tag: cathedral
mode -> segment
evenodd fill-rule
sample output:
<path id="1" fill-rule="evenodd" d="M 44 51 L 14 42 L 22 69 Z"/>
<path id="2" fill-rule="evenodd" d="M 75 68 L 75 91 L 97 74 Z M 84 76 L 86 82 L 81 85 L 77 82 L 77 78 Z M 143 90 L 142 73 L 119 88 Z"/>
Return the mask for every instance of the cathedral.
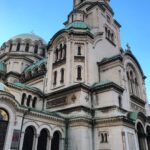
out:
<path id="1" fill-rule="evenodd" d="M 126 49 L 121 48 L 120 35 L 120 31 L 121 25 L 114 18 L 114 12 L 110 5 L 110 0 L 74 0 L 73 10 L 69 14 L 66 22 L 64 22 L 64 28 L 60 30 L 46 43 L 44 39 L 34 34 L 22 34 L 15 36 L 4 42 L 0 48 L 0 150 L 150 150 L 150 108 L 146 94 L 145 81 L 146 77 L 138 61 L 128 45 Z"/>

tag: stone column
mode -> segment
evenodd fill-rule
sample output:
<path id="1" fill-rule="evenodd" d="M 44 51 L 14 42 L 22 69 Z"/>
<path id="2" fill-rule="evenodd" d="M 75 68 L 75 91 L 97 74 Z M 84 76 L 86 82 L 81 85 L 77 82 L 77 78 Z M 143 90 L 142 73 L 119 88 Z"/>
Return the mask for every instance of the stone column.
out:
<path id="1" fill-rule="evenodd" d="M 25 132 L 22 132 L 21 134 L 20 141 L 20 145 L 19 150 L 22 150 L 23 146 L 24 136 Z"/>
<path id="2" fill-rule="evenodd" d="M 51 150 L 51 145 L 52 137 L 48 136 L 47 139 L 47 150 Z"/>
<path id="3" fill-rule="evenodd" d="M 34 137 L 32 150 L 37 150 L 38 141 L 39 135 L 40 134 L 34 134 Z"/>

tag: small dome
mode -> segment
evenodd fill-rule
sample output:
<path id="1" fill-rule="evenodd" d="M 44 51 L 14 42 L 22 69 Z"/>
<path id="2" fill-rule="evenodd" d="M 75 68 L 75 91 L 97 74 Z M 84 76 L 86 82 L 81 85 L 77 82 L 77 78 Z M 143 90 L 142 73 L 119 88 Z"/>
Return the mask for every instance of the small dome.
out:
<path id="1" fill-rule="evenodd" d="M 10 92 L 9 88 L 5 85 L 6 84 L 0 83 L 0 91 L 4 91 L 5 92 L 10 93 Z"/>
<path id="2" fill-rule="evenodd" d="M 27 34 L 23 34 L 17 35 L 11 38 L 10 40 L 22 39 L 23 40 L 30 39 L 34 41 L 40 41 L 44 44 L 46 44 L 46 41 L 42 38 L 39 36 L 32 33 L 25 33 Z"/>
<path id="3" fill-rule="evenodd" d="M 66 25 L 65 29 L 67 30 L 72 28 L 77 29 L 85 29 L 90 30 L 90 29 L 86 23 L 81 21 L 76 21 L 71 23 L 67 25 Z"/>

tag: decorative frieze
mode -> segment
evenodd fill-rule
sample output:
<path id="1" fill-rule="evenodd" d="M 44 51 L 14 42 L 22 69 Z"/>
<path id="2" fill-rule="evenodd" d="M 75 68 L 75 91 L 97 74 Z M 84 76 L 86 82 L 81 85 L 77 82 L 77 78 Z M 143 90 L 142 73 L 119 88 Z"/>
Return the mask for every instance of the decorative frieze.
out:
<path id="1" fill-rule="evenodd" d="M 132 102 L 130 102 L 130 108 L 134 111 L 138 112 L 142 112 L 142 113 L 146 114 L 146 110 L 138 105 Z"/>
<path id="2" fill-rule="evenodd" d="M 58 106 L 62 106 L 67 104 L 67 98 L 66 97 L 62 97 L 60 98 L 48 101 L 46 105 L 47 108 L 57 107 Z"/>

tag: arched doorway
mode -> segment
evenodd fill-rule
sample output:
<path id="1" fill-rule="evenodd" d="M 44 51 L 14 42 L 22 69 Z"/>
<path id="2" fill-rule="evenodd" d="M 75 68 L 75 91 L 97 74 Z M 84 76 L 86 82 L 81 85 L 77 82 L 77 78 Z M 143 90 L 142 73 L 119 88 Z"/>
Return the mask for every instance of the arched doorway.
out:
<path id="1" fill-rule="evenodd" d="M 38 141 L 38 143 L 37 150 L 46 150 L 47 148 L 47 140 L 48 136 L 47 131 L 46 129 L 43 129 L 40 134 Z"/>
<path id="2" fill-rule="evenodd" d="M 142 127 L 141 123 L 138 123 L 137 126 L 138 142 L 139 142 L 139 150 L 146 150 L 146 141 L 145 143 L 146 136 L 144 132 L 144 128 Z"/>
<path id="3" fill-rule="evenodd" d="M 56 132 L 54 132 L 51 144 L 51 150 L 59 150 L 60 144 L 60 134 L 57 130 Z"/>
<path id="4" fill-rule="evenodd" d="M 27 127 L 27 129 L 25 131 L 24 140 L 23 145 L 23 149 L 21 150 L 32 150 L 34 137 L 34 130 L 32 126 L 31 126 Z"/>
<path id="5" fill-rule="evenodd" d="M 147 139 L 148 149 L 150 150 L 150 126 L 148 126 L 146 130 L 147 134 Z"/>
<path id="6" fill-rule="evenodd" d="M 4 110 L 0 108 L 0 150 L 2 150 L 4 146 L 6 134 L 7 132 L 7 130 L 9 119 L 8 113 Z"/>

